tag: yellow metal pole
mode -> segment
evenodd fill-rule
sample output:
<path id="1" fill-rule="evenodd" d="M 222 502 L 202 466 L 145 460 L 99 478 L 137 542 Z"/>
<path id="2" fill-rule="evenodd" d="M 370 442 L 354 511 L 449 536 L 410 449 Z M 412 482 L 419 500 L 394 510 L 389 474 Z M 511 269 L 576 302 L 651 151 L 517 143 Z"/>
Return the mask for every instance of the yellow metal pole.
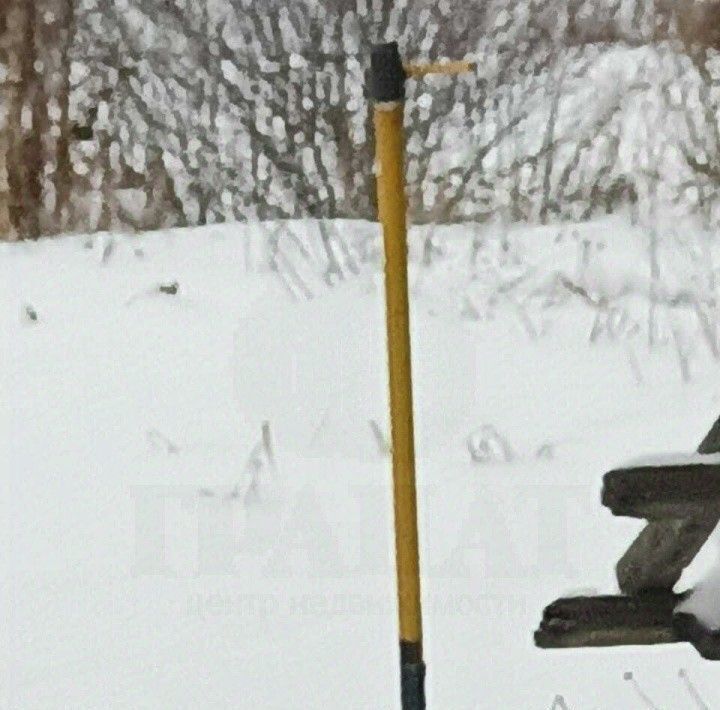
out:
<path id="1" fill-rule="evenodd" d="M 403 172 L 404 161 L 403 142 L 403 105 L 399 103 L 375 106 L 374 118 L 377 144 L 378 183 L 377 187 L 379 212 L 384 234 L 387 335 L 390 392 L 391 426 L 397 548 L 397 564 L 400 605 L 400 636 L 405 640 L 420 643 L 421 637 L 419 562 L 415 491 L 415 475 L 408 290 L 407 265 L 406 214 Z"/>
<path id="2" fill-rule="evenodd" d="M 425 710 L 421 607 L 412 398 L 407 263 L 406 203 L 404 176 L 404 139 L 403 128 L 405 75 L 396 43 L 374 46 L 372 57 L 372 93 L 375 100 L 374 113 L 378 210 L 384 238 L 387 336 L 391 422 L 397 586 L 399 615 L 402 709 L 407 710 Z"/>
<path id="3" fill-rule="evenodd" d="M 371 93 L 374 100 L 378 212 L 384 238 L 387 338 L 390 398 L 396 561 L 399 621 L 402 710 L 425 710 L 425 703 L 421 600 L 415 468 L 407 260 L 407 236 L 404 170 L 404 85 L 407 78 L 420 78 L 430 74 L 456 74 L 472 70 L 474 65 L 466 61 L 403 66 L 396 43 L 374 45 L 371 60 Z"/>

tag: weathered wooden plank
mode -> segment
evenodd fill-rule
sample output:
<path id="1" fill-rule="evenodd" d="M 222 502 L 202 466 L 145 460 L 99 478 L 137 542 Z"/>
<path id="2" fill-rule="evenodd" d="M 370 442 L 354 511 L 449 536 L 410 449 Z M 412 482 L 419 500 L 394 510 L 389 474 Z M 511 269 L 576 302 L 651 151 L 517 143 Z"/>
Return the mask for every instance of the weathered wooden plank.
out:
<path id="1" fill-rule="evenodd" d="M 561 598 L 546 607 L 540 627 L 535 633 L 535 642 L 538 647 L 547 649 L 560 648 L 605 647 L 624 645 L 649 645 L 684 642 L 691 643 L 702 657 L 708 660 L 720 660 L 720 630 L 707 628 L 692 614 L 685 612 L 674 612 L 675 607 L 688 595 L 678 595 L 668 592 L 655 592 L 631 596 L 608 596 Z"/>
<path id="2" fill-rule="evenodd" d="M 671 590 L 679 580 L 684 569 L 691 563 L 714 529 L 718 521 L 717 514 L 705 518 L 680 520 L 674 519 L 649 522 L 616 565 L 616 575 L 620 589 L 625 594 L 633 595 L 645 590 L 660 589 Z"/>
<path id="3" fill-rule="evenodd" d="M 711 508 L 720 511 L 720 464 L 693 463 L 658 467 L 646 466 L 613 470 L 605 474 L 603 480 L 602 503 L 616 515 L 643 518 L 650 520 L 677 519 L 705 516 Z"/>
<path id="4" fill-rule="evenodd" d="M 681 640 L 673 624 L 673 610 L 682 597 L 670 592 L 655 592 L 632 596 L 607 596 L 560 598 L 545 608 L 541 625 L 535 633 L 535 644 L 542 648 L 565 648 L 672 643 Z"/>

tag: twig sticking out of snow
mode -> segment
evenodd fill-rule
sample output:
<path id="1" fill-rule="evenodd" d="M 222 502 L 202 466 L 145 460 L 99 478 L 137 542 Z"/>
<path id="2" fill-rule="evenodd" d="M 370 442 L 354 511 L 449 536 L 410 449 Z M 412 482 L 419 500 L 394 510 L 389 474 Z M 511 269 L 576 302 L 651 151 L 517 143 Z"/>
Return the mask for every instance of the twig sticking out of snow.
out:
<path id="1" fill-rule="evenodd" d="M 158 289 L 159 292 L 168 295 L 177 295 L 179 288 L 179 283 L 176 281 L 164 284 L 159 284 Z"/>
<path id="2" fill-rule="evenodd" d="M 603 329 L 602 320 L 602 312 L 598 311 L 595 316 L 591 330 L 589 336 L 589 341 L 592 343 L 596 343 Z"/>
<path id="3" fill-rule="evenodd" d="M 278 252 L 278 254 L 272 257 L 271 264 L 271 268 L 279 274 L 283 283 L 292 296 L 296 300 L 300 300 L 300 295 L 307 300 L 312 300 L 315 294 L 313 293 L 292 262 L 283 252 Z"/>
<path id="4" fill-rule="evenodd" d="M 25 304 L 22 308 L 21 314 L 21 318 L 25 321 L 30 323 L 34 323 L 38 321 L 38 316 L 36 311 L 31 304 Z"/>
<path id="5" fill-rule="evenodd" d="M 630 683 L 641 700 L 649 710 L 661 710 L 642 689 L 631 671 L 624 672 L 623 678 Z"/>
<path id="6" fill-rule="evenodd" d="M 244 501 L 246 505 L 256 500 L 259 496 L 259 473 L 262 467 L 261 452 L 261 443 L 255 445 L 251 451 L 243 471 L 244 476 L 249 474 L 251 479 L 244 496 Z M 238 499 L 241 495 L 242 483 L 238 482 L 227 495 L 225 499 L 232 500 Z"/>
<path id="7" fill-rule="evenodd" d="M 127 307 L 141 298 L 146 297 L 153 297 L 159 294 L 168 295 L 177 295 L 179 288 L 179 284 L 176 280 L 175 282 L 159 283 L 145 290 L 132 295 L 124 302 Z"/>
<path id="8" fill-rule="evenodd" d="M 691 374 L 689 364 L 690 354 L 688 346 L 683 341 L 677 328 L 673 328 L 672 333 L 676 349 L 681 376 L 683 382 L 686 383 L 690 382 L 691 378 Z"/>
<path id="9" fill-rule="evenodd" d="M 626 354 L 637 385 L 641 385 L 644 381 L 642 370 L 639 362 L 634 350 L 629 343 L 626 347 Z"/>
<path id="10" fill-rule="evenodd" d="M 380 456 L 388 456 L 391 452 L 391 447 L 385 434 L 379 425 L 376 420 L 372 419 L 368 422 L 375 440 Z"/>
<path id="11" fill-rule="evenodd" d="M 269 247 L 269 263 L 270 269 L 278 274 L 283 284 L 295 300 L 312 300 L 315 295 L 298 271 L 294 264 L 281 247 L 281 237 L 284 231 L 281 226 L 276 226 L 267 236 Z M 311 257 L 302 243 L 290 229 L 288 234 L 283 235 L 290 238 L 295 243 L 303 257 L 307 259 Z"/>
<path id="12" fill-rule="evenodd" d="M 510 295 L 507 295 L 507 299 L 514 307 L 520 321 L 531 340 L 536 340 L 539 336 L 538 330 L 528 314 L 525 305 Z"/>
<path id="13" fill-rule="evenodd" d="M 616 329 L 624 327 L 627 315 L 614 309 L 610 308 L 606 298 L 602 296 L 598 297 L 592 295 L 587 289 L 573 281 L 563 274 L 558 274 L 557 279 L 561 286 L 571 293 L 579 297 L 596 312 L 589 338 L 590 343 L 596 343 L 603 331 L 609 331 L 614 338 Z"/>
<path id="14" fill-rule="evenodd" d="M 546 442 L 538 447 L 535 453 L 535 458 L 539 460 L 550 460 L 554 459 L 555 455 L 555 444 L 552 442 Z"/>
<path id="15" fill-rule="evenodd" d="M 476 463 L 487 463 L 500 461 L 509 462 L 513 461 L 516 457 L 514 451 L 505 438 L 498 431 L 493 425 L 486 424 L 470 434 L 467 439 L 466 444 L 472 460 Z"/>
<path id="16" fill-rule="evenodd" d="M 168 454 L 175 454 L 179 452 L 179 447 L 166 436 L 156 429 L 152 429 L 147 431 L 146 435 L 149 443 L 154 449 L 164 448 Z"/>
<path id="17" fill-rule="evenodd" d="M 720 351 L 717 340 L 717 324 L 702 305 L 698 299 L 694 299 L 694 310 L 700 325 L 701 331 L 711 353 L 715 360 L 720 360 Z"/>
<path id="18" fill-rule="evenodd" d="M 237 483 L 226 496 L 226 500 L 235 500 L 243 496 L 243 501 L 246 507 L 252 505 L 260 499 L 260 474 L 269 467 L 273 472 L 277 472 L 276 462 L 274 454 L 269 422 L 264 421 L 262 425 L 261 438 L 251 450 L 243 470 L 243 480 Z M 198 491 L 201 496 L 208 497 L 214 497 L 216 492 L 207 488 L 203 488 Z M 244 481 L 249 475 L 250 481 L 243 495 L 242 490 Z"/>
<path id="19" fill-rule="evenodd" d="M 246 508 L 254 504 L 259 500 L 260 496 L 259 488 L 260 484 L 260 473 L 262 469 L 262 465 L 260 443 L 253 450 L 246 465 L 245 471 L 250 474 L 251 478 L 250 483 L 245 492 L 243 501 Z M 239 497 L 240 493 L 240 486 L 238 483 L 228 496 L 229 499 L 235 499 Z"/>
<path id="20" fill-rule="evenodd" d="M 250 473 L 251 479 L 250 483 L 244 495 L 244 504 L 246 507 L 255 503 L 259 500 L 260 494 L 260 475 L 265 467 L 265 460 L 273 472 L 277 472 L 272 444 L 269 422 L 264 421 L 262 425 L 262 432 L 261 441 L 256 445 L 251 453 L 246 466 L 246 472 Z M 231 497 L 237 497 L 239 494 L 239 488 L 237 485 L 233 492 L 235 496 L 231 493 Z"/>
<path id="21" fill-rule="evenodd" d="M 115 243 L 111 236 L 105 243 L 101 256 L 101 264 L 106 265 L 111 257 L 114 251 Z"/>
<path id="22" fill-rule="evenodd" d="M 566 703 L 563 696 L 559 695 L 556 695 L 550 710 L 570 710 L 569 706 Z"/>
<path id="23" fill-rule="evenodd" d="M 558 282 L 571 293 L 579 297 L 592 307 L 601 310 L 607 308 L 607 302 L 603 297 L 597 298 L 593 297 L 585 288 L 573 282 L 566 276 L 562 274 L 558 274 Z"/>
<path id="24" fill-rule="evenodd" d="M 710 710 L 710 706 L 706 704 L 689 677 L 687 671 L 681 668 L 678 672 L 678 676 L 683 680 L 684 684 L 693 700 L 697 706 L 698 710 Z"/>
<path id="25" fill-rule="evenodd" d="M 265 453 L 273 471 L 276 472 L 276 464 L 274 456 L 269 421 L 263 421 L 261 431 L 262 429 L 262 442 Z"/>
<path id="26" fill-rule="evenodd" d="M 329 407 L 323 410 L 319 423 L 316 426 L 310 439 L 310 445 L 313 446 L 317 443 L 328 418 L 329 411 Z"/>

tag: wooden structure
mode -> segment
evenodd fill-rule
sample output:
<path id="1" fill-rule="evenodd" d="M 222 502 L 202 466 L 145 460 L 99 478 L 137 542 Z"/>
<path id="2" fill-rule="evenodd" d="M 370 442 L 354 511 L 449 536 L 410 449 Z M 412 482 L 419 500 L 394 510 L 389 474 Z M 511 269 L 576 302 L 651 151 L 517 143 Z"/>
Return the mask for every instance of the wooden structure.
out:
<path id="1" fill-rule="evenodd" d="M 673 590 L 683 571 L 693 560 L 720 520 L 720 457 L 711 455 L 720 453 L 720 418 L 698 448 L 698 455 L 667 463 L 649 463 L 610 471 L 603 478 L 602 503 L 616 515 L 646 519 L 647 524 L 616 565 L 616 574 L 621 595 L 609 596 L 560 598 L 545 608 L 541 625 L 535 633 L 535 644 L 542 648 L 566 648 L 690 642 L 705 659 L 720 660 L 720 631 L 707 628 L 692 614 L 678 610 L 678 606 L 691 592 L 677 593 Z"/>

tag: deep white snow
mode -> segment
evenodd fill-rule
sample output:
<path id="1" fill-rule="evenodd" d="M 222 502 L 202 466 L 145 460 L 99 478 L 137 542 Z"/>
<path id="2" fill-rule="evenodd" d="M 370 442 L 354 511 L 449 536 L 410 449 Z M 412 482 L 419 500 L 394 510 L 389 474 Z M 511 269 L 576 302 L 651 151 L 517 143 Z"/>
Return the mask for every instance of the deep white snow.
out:
<path id="1" fill-rule="evenodd" d="M 664 454 L 656 454 L 637 457 L 624 463 L 623 466 L 628 468 L 658 466 L 656 467 L 669 466 L 694 465 L 696 464 L 709 465 L 715 465 L 720 464 L 720 454 L 700 454 L 696 452 L 681 452 L 673 453 L 669 452 Z"/>
<path id="2" fill-rule="evenodd" d="M 4 541 L 0 582 L 0 706 L 17 710 L 65 708 L 369 708 L 399 707 L 389 462 L 383 442 L 387 426 L 381 270 L 372 259 L 332 287 L 313 281 L 314 299 L 296 300 L 283 280 L 264 265 L 264 231 L 255 226 L 227 226 L 135 236 L 73 237 L 0 247 L 0 322 L 3 335 L 0 374 L 0 512 Z M 717 368 L 691 311 L 663 309 L 656 348 L 631 326 L 647 319 L 647 269 L 640 232 L 618 219 L 571 227 L 510 230 L 508 252 L 494 227 L 437 230 L 443 253 L 429 266 L 421 267 L 423 229 L 413 233 L 412 308 L 419 495 L 429 708 L 549 709 L 559 694 L 568 708 L 640 709 L 639 686 L 662 708 L 696 708 L 685 681 L 691 679 L 709 707 L 720 707 L 720 669 L 684 646 L 550 652 L 533 648 L 532 636 L 544 605 L 563 594 L 615 590 L 613 566 L 643 522 L 612 517 L 598 502 L 602 474 L 625 460 L 661 451 L 694 450 L 720 411 Z M 589 301 L 610 292 L 622 311 L 612 333 L 588 340 L 598 313 Z M 672 259 L 663 284 L 668 291 L 703 289 Z M 715 563 L 713 539 L 682 582 L 690 586 Z M 374 233 L 376 226 L 341 223 L 345 236 Z M 481 236 L 475 272 L 467 270 L 467 249 Z M 318 238 L 309 223 L 292 227 L 307 244 Z M 269 422 L 273 456 L 262 446 L 262 422 Z M 582 287 L 590 300 L 558 284 L 561 276 Z M 159 293 L 157 285 L 178 281 L 178 294 Z"/>

